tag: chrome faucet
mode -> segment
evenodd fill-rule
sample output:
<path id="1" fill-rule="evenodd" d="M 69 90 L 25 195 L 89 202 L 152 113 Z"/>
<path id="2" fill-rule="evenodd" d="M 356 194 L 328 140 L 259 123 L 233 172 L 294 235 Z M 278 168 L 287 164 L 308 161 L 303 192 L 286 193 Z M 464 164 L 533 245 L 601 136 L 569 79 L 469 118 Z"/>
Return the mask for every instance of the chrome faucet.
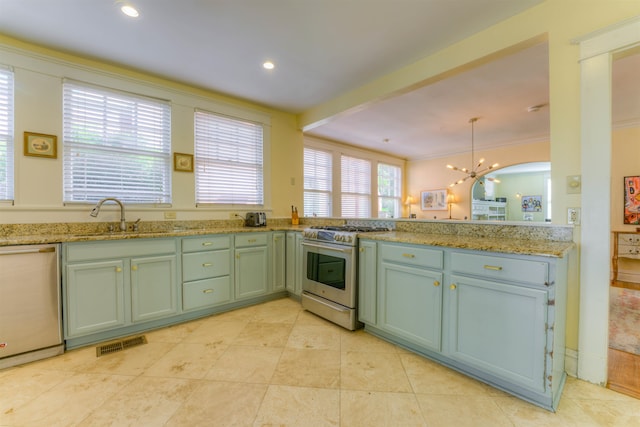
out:
<path id="1" fill-rule="evenodd" d="M 120 206 L 121 215 L 120 222 L 120 231 L 126 231 L 125 212 L 125 208 L 122 202 L 115 198 L 104 198 L 97 203 L 95 207 L 91 211 L 90 216 L 97 217 L 101 207 L 104 202 L 108 201 L 112 201 L 116 203 Z"/>

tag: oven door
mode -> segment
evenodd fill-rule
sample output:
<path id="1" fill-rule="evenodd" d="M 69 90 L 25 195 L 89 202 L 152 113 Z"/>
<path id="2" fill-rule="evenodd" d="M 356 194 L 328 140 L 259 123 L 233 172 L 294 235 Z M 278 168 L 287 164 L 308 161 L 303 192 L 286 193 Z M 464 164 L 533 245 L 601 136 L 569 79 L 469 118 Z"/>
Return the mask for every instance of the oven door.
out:
<path id="1" fill-rule="evenodd" d="M 327 243 L 320 243 L 303 241 L 303 274 L 302 289 L 308 292 L 324 298 L 350 308 L 356 308 L 356 282 L 355 247 L 338 245 Z"/>

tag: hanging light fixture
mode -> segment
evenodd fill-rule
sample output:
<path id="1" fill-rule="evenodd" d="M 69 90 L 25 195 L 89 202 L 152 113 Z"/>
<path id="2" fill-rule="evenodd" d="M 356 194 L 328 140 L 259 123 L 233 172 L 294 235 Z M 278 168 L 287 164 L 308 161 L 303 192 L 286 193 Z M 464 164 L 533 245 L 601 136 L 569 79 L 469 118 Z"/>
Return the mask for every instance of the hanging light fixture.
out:
<path id="1" fill-rule="evenodd" d="M 496 167 L 500 164 L 496 163 L 484 169 L 479 170 L 486 159 L 481 158 L 476 166 L 474 156 L 474 124 L 479 118 L 475 117 L 468 120 L 471 124 L 471 159 L 472 169 L 460 168 L 447 164 L 446 167 L 455 171 L 460 171 L 466 174 L 467 176 L 449 185 L 451 187 L 462 183 L 470 178 L 477 180 L 482 184 L 482 182 L 478 179 L 481 174 Z M 494 178 L 486 177 L 487 180 L 499 183 L 500 181 Z"/>

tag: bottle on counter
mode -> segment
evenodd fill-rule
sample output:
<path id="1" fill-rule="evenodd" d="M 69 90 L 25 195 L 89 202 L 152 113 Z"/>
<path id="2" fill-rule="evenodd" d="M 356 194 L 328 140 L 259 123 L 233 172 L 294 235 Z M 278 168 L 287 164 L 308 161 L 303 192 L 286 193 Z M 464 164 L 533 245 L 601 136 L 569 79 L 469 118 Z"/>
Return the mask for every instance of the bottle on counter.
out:
<path id="1" fill-rule="evenodd" d="M 294 207 L 292 204 L 291 209 L 292 207 L 291 217 L 292 225 L 299 225 L 299 219 L 297 207 Z"/>

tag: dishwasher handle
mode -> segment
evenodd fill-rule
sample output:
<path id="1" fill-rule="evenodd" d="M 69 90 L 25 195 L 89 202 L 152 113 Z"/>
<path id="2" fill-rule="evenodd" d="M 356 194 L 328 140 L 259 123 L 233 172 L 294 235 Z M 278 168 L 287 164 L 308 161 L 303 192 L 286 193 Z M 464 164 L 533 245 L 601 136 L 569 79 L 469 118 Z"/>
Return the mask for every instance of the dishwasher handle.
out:
<path id="1" fill-rule="evenodd" d="M 36 253 L 46 253 L 55 252 L 56 248 L 53 246 L 49 247 L 42 248 L 24 249 L 4 251 L 0 251 L 0 256 L 9 255 L 23 254 Z"/>

